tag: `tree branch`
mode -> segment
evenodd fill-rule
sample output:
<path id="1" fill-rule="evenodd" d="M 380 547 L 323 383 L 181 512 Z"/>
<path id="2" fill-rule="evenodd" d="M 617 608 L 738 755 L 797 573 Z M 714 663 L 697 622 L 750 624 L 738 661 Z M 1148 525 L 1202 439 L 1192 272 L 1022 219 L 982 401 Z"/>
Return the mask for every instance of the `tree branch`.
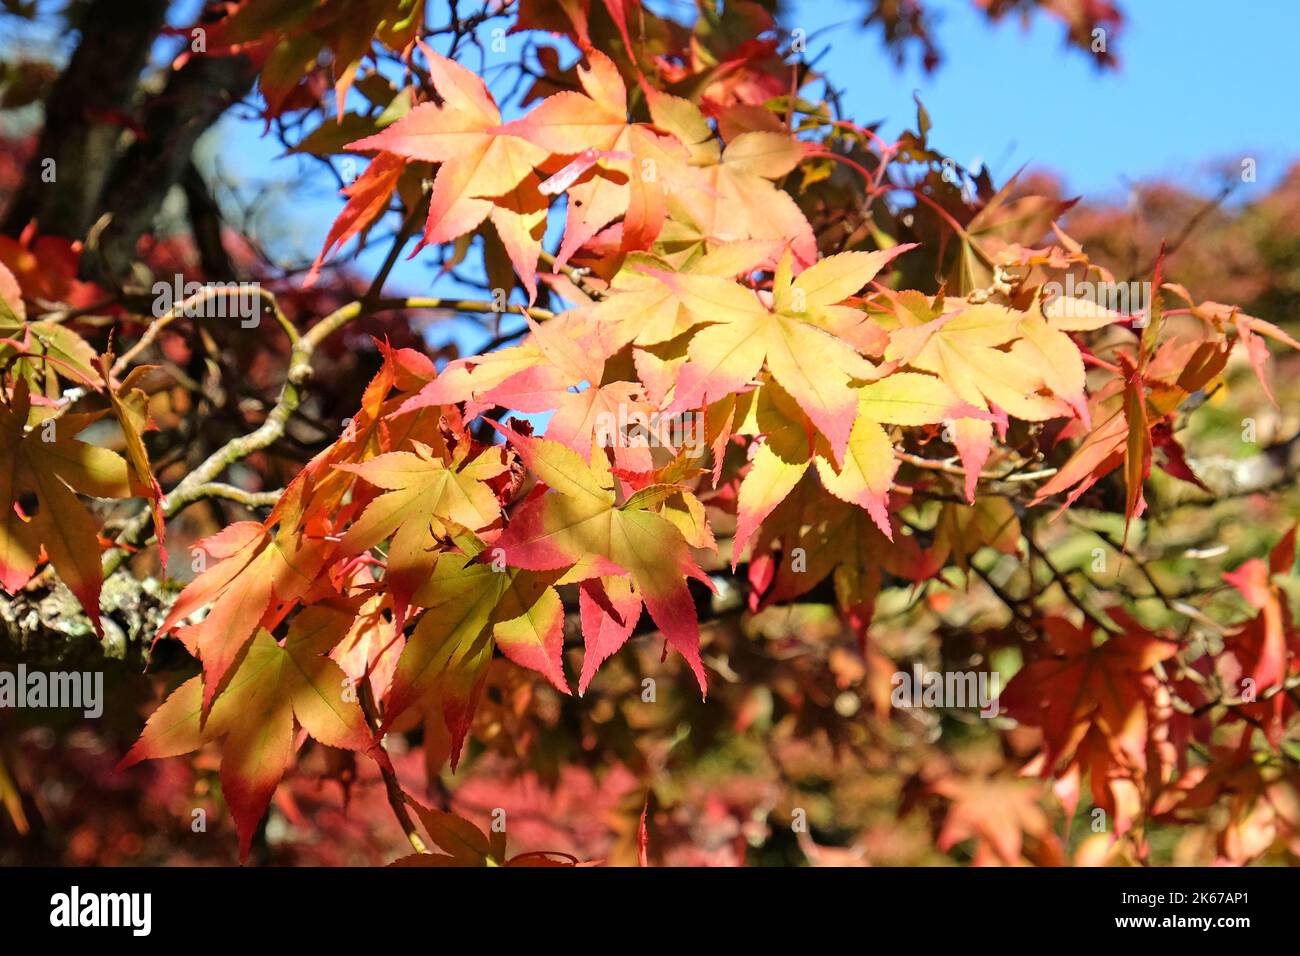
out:
<path id="1" fill-rule="evenodd" d="M 271 445 L 283 435 L 288 422 L 300 405 L 302 390 L 312 375 L 311 358 L 317 347 L 331 335 L 360 316 L 376 312 L 399 309 L 444 309 L 454 312 L 492 313 L 496 311 L 495 303 L 411 297 L 407 298 L 384 298 L 368 303 L 358 300 L 342 306 L 295 339 L 291 352 L 287 377 L 278 400 L 261 425 L 252 432 L 234 439 L 215 451 L 175 486 L 165 497 L 162 514 L 169 518 L 203 496 L 199 490 L 217 479 L 231 465 Z M 144 508 L 128 523 L 116 540 L 117 547 L 107 552 L 102 560 L 106 577 L 119 567 L 126 558 L 126 549 L 144 541 L 152 519 L 149 509 Z M 527 313 L 539 320 L 553 318 L 552 312 L 531 308 Z"/>
<path id="2" fill-rule="evenodd" d="M 366 720 L 377 740 L 374 755 L 385 784 L 387 800 L 405 836 L 416 853 L 425 853 L 429 851 L 407 809 L 405 795 L 397 778 L 396 773 L 379 733 L 380 726 L 368 680 L 362 680 L 358 689 L 358 700 Z"/>
<path id="3" fill-rule="evenodd" d="M 169 75 L 165 88 L 149 102 L 145 112 L 144 131 L 117 162 L 107 183 L 101 214 L 89 234 L 80 267 L 81 276 L 111 287 L 119 286 L 135 262 L 137 241 L 151 226 L 169 191 L 182 180 L 198 138 L 233 104 L 250 92 L 256 73 L 247 56 L 224 56 L 194 56 Z"/>
<path id="4" fill-rule="evenodd" d="M 16 236 L 35 218 L 42 233 L 80 239 L 95 219 L 141 72 L 146 64 L 151 44 L 162 26 L 168 4 L 165 0 L 92 0 L 82 12 L 79 43 L 45 104 L 45 120 L 39 141 L 19 189 L 9 207 L 1 231 Z"/>

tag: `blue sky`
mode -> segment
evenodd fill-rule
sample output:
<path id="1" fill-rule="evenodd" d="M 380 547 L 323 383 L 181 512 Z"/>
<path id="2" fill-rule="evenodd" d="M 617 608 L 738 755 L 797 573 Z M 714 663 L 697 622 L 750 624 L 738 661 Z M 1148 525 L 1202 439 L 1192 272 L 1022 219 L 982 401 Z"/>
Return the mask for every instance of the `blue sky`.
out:
<path id="1" fill-rule="evenodd" d="M 873 39 L 850 25 L 818 35 L 817 30 L 849 19 L 857 5 L 847 0 L 800 0 L 787 27 L 801 26 L 810 34 L 809 58 L 827 50 L 817 66 L 844 92 L 844 105 L 857 121 L 883 120 L 889 139 L 914 123 L 913 91 L 919 94 L 935 123 L 931 135 L 935 146 L 965 164 L 983 158 L 1000 182 L 1023 164 L 1051 169 L 1062 175 L 1070 191 L 1093 197 L 1121 197 L 1135 180 L 1163 177 L 1189 185 L 1204 185 L 1212 161 L 1256 157 L 1261 187 L 1275 183 L 1288 163 L 1300 157 L 1300 110 L 1295 101 L 1300 78 L 1295 39 L 1300 35 L 1300 3 L 1295 0 L 1120 0 L 1129 20 L 1114 48 L 1122 61 L 1119 71 L 1098 71 L 1085 53 L 1066 46 L 1060 22 L 1043 16 L 1024 31 L 1016 17 L 989 28 L 968 0 L 933 0 L 944 19 L 936 35 L 947 59 L 933 75 L 926 75 L 914 60 L 899 72 Z"/>
<path id="2" fill-rule="evenodd" d="M 990 28 L 965 0 L 930 0 L 941 17 L 936 37 L 947 58 L 934 74 L 926 74 L 915 60 L 898 69 L 877 37 L 856 27 L 859 5 L 851 0 L 797 0 L 781 25 L 788 30 L 801 26 L 810 38 L 808 55 L 842 92 L 846 113 L 858 122 L 881 121 L 887 139 L 915 125 L 914 94 L 919 95 L 933 119 L 932 143 L 969 167 L 985 161 L 999 183 L 1022 165 L 1056 171 L 1070 194 L 1120 200 L 1135 181 L 1162 178 L 1209 191 L 1216 184 L 1215 169 L 1249 155 L 1258 161 L 1258 190 L 1266 190 L 1299 155 L 1295 38 L 1300 32 L 1300 0 L 1251 0 L 1235 8 L 1218 0 L 1126 0 L 1127 26 L 1114 46 L 1121 60 L 1120 70 L 1099 71 L 1084 52 L 1066 47 L 1060 23 L 1039 17 L 1027 30 L 1014 18 Z M 222 167 L 242 178 L 291 180 L 298 171 L 318 178 L 308 197 L 295 200 L 285 226 L 294 247 L 310 259 L 342 204 L 330 182 L 305 161 L 278 159 L 279 145 L 262 135 L 260 121 L 227 120 L 212 144 Z M 434 276 L 423 257 L 399 265 L 390 280 L 390 291 L 455 294 L 454 283 Z M 450 332 L 465 345 L 474 345 L 475 335 L 468 326 Z M 516 55 L 523 39 L 511 36 L 504 60 Z M 379 248 L 362 265 L 373 266 L 384 254 Z M 1239 190 L 1238 200 L 1249 201 L 1251 186 Z"/>

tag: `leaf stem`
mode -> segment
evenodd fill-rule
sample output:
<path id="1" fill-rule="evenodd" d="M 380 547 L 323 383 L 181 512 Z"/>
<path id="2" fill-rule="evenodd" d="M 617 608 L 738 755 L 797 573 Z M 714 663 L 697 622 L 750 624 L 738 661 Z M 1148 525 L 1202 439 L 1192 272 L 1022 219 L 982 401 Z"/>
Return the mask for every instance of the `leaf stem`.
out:
<path id="1" fill-rule="evenodd" d="M 385 784 L 387 800 L 399 824 L 412 848 L 421 855 L 429 851 L 407 809 L 406 798 L 386 749 L 379 731 L 379 725 L 369 681 L 363 679 L 358 687 L 358 701 L 367 722 L 375 736 L 376 743 L 373 754 Z"/>

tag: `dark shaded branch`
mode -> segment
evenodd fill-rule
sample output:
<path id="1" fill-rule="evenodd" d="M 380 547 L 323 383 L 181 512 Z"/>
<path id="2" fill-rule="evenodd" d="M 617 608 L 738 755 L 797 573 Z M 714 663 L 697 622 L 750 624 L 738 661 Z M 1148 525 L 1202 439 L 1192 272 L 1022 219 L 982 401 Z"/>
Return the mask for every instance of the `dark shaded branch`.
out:
<path id="1" fill-rule="evenodd" d="M 45 103 L 45 122 L 36 150 L 0 228 L 6 234 L 17 235 L 34 218 L 42 232 L 80 239 L 94 220 L 140 74 L 146 64 L 151 44 L 164 22 L 167 0 L 94 0 L 83 11 L 80 42 Z"/>
<path id="2" fill-rule="evenodd" d="M 52 576 L 41 577 L 19 593 L 12 595 L 0 592 L 0 663 L 21 661 L 33 666 L 96 670 L 114 666 L 138 673 L 149 663 L 164 669 L 193 665 L 185 651 L 176 642 L 162 641 L 151 655 L 150 645 L 176 594 L 153 579 L 139 580 L 123 572 L 106 579 L 100 603 L 105 638 L 97 638 L 87 617 L 72 593 Z"/>
<path id="3" fill-rule="evenodd" d="M 244 56 L 223 57 L 195 56 L 170 75 L 163 91 L 146 105 L 142 134 L 117 162 L 105 187 L 101 213 L 92 229 L 81 263 L 82 276 L 109 286 L 119 286 L 135 260 L 136 242 L 152 225 L 170 189 L 179 183 L 190 164 L 194 145 L 228 107 L 249 93 L 256 73 L 250 61 Z"/>
<path id="4" fill-rule="evenodd" d="M 236 278 L 235 269 L 222 241 L 222 220 L 220 210 L 202 174 L 193 161 L 189 161 L 183 171 L 180 184 L 185 194 L 189 219 L 204 276 L 209 281 L 222 281 Z"/>

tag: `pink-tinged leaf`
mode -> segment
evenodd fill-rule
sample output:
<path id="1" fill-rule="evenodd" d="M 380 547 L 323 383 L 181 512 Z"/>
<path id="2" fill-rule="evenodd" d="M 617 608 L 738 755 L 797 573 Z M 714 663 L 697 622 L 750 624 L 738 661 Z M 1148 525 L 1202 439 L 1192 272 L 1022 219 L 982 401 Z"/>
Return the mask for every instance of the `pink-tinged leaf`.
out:
<path id="1" fill-rule="evenodd" d="M 342 193 L 349 198 L 342 211 L 331 226 L 321 250 L 312 265 L 304 281 L 304 287 L 310 287 L 318 281 L 321 268 L 330 257 L 353 237 L 366 228 L 385 212 L 405 165 L 404 158 L 382 151 L 352 184 L 344 187 Z"/>
<path id="2" fill-rule="evenodd" d="M 555 575 L 544 578 L 526 571 L 514 576 L 494 614 L 493 638 L 505 656 L 520 666 L 536 671 L 546 677 L 557 690 L 567 695 L 570 691 L 564 673 L 562 659 L 565 613 L 559 594 L 551 585 Z"/>
<path id="3" fill-rule="evenodd" d="M 369 753 L 376 743 L 355 696 L 345 697 L 344 671 L 327 655 L 348 628 L 353 615 L 335 608 L 308 608 L 292 622 L 283 648 L 264 630 L 251 640 L 237 670 L 203 721 L 205 690 L 201 677 L 193 678 L 174 691 L 147 722 L 144 732 L 119 765 L 120 771 L 142 760 L 188 753 L 211 741 L 223 739 L 221 769 L 222 791 L 238 828 L 241 860 L 247 857 L 256 828 L 293 757 L 294 717 L 311 736 L 327 745 Z"/>
<path id="4" fill-rule="evenodd" d="M 699 654 L 698 624 L 686 577 L 708 580 L 695 563 L 680 531 L 662 515 L 637 507 L 635 501 L 616 507 L 612 475 L 602 452 L 593 454 L 590 465 L 576 453 L 555 442 L 525 436 L 500 427 L 512 447 L 550 491 L 529 497 L 493 546 L 502 550 L 508 565 L 533 570 L 567 569 L 565 581 L 579 581 L 598 576 L 630 575 L 651 616 L 670 644 L 686 658 L 703 690 L 706 682 Z"/>
<path id="5" fill-rule="evenodd" d="M 865 508 L 876 525 L 886 537 L 893 540 L 887 509 L 889 491 L 898 466 L 892 443 L 879 423 L 860 414 L 853 428 L 841 468 L 837 473 L 823 457 L 817 457 L 818 473 L 825 488 L 841 499 Z"/>
<path id="6" fill-rule="evenodd" d="M 584 694 L 600 665 L 624 645 L 634 629 L 641 613 L 642 601 L 633 584 L 626 576 L 587 579 L 580 584 L 579 605 L 585 652 L 578 688 L 579 695 Z"/>
<path id="7" fill-rule="evenodd" d="M 733 570 L 740 560 L 749 541 L 764 520 L 786 497 L 795 487 L 809 466 L 809 459 L 806 454 L 799 460 L 785 461 L 768 443 L 760 445 L 752 460 L 749 471 L 741 484 L 737 502 L 737 522 L 732 544 L 732 564 Z"/>
<path id="8" fill-rule="evenodd" d="M 964 418 L 952 422 L 953 443 L 956 448 L 964 470 L 964 491 L 969 502 L 973 504 L 975 500 L 975 493 L 980 475 L 991 453 L 993 427 L 991 422 L 968 418 Z"/>
<path id="9" fill-rule="evenodd" d="M 530 172 L 509 192 L 495 200 L 489 215 L 514 268 L 527 291 L 530 306 L 536 299 L 537 291 L 536 272 L 546 225 L 547 202 L 540 192 L 536 175 Z"/>
<path id="10" fill-rule="evenodd" d="M 440 106 L 430 103 L 420 104 L 384 131 L 349 144 L 352 150 L 382 150 L 408 159 L 440 163 L 430 195 L 430 204 L 423 244 L 446 243 L 477 227 L 494 209 L 493 198 L 509 195 L 547 157 L 547 151 L 507 132 L 497 107 L 480 78 L 453 61 L 425 48 L 435 86 L 445 102 Z"/>

